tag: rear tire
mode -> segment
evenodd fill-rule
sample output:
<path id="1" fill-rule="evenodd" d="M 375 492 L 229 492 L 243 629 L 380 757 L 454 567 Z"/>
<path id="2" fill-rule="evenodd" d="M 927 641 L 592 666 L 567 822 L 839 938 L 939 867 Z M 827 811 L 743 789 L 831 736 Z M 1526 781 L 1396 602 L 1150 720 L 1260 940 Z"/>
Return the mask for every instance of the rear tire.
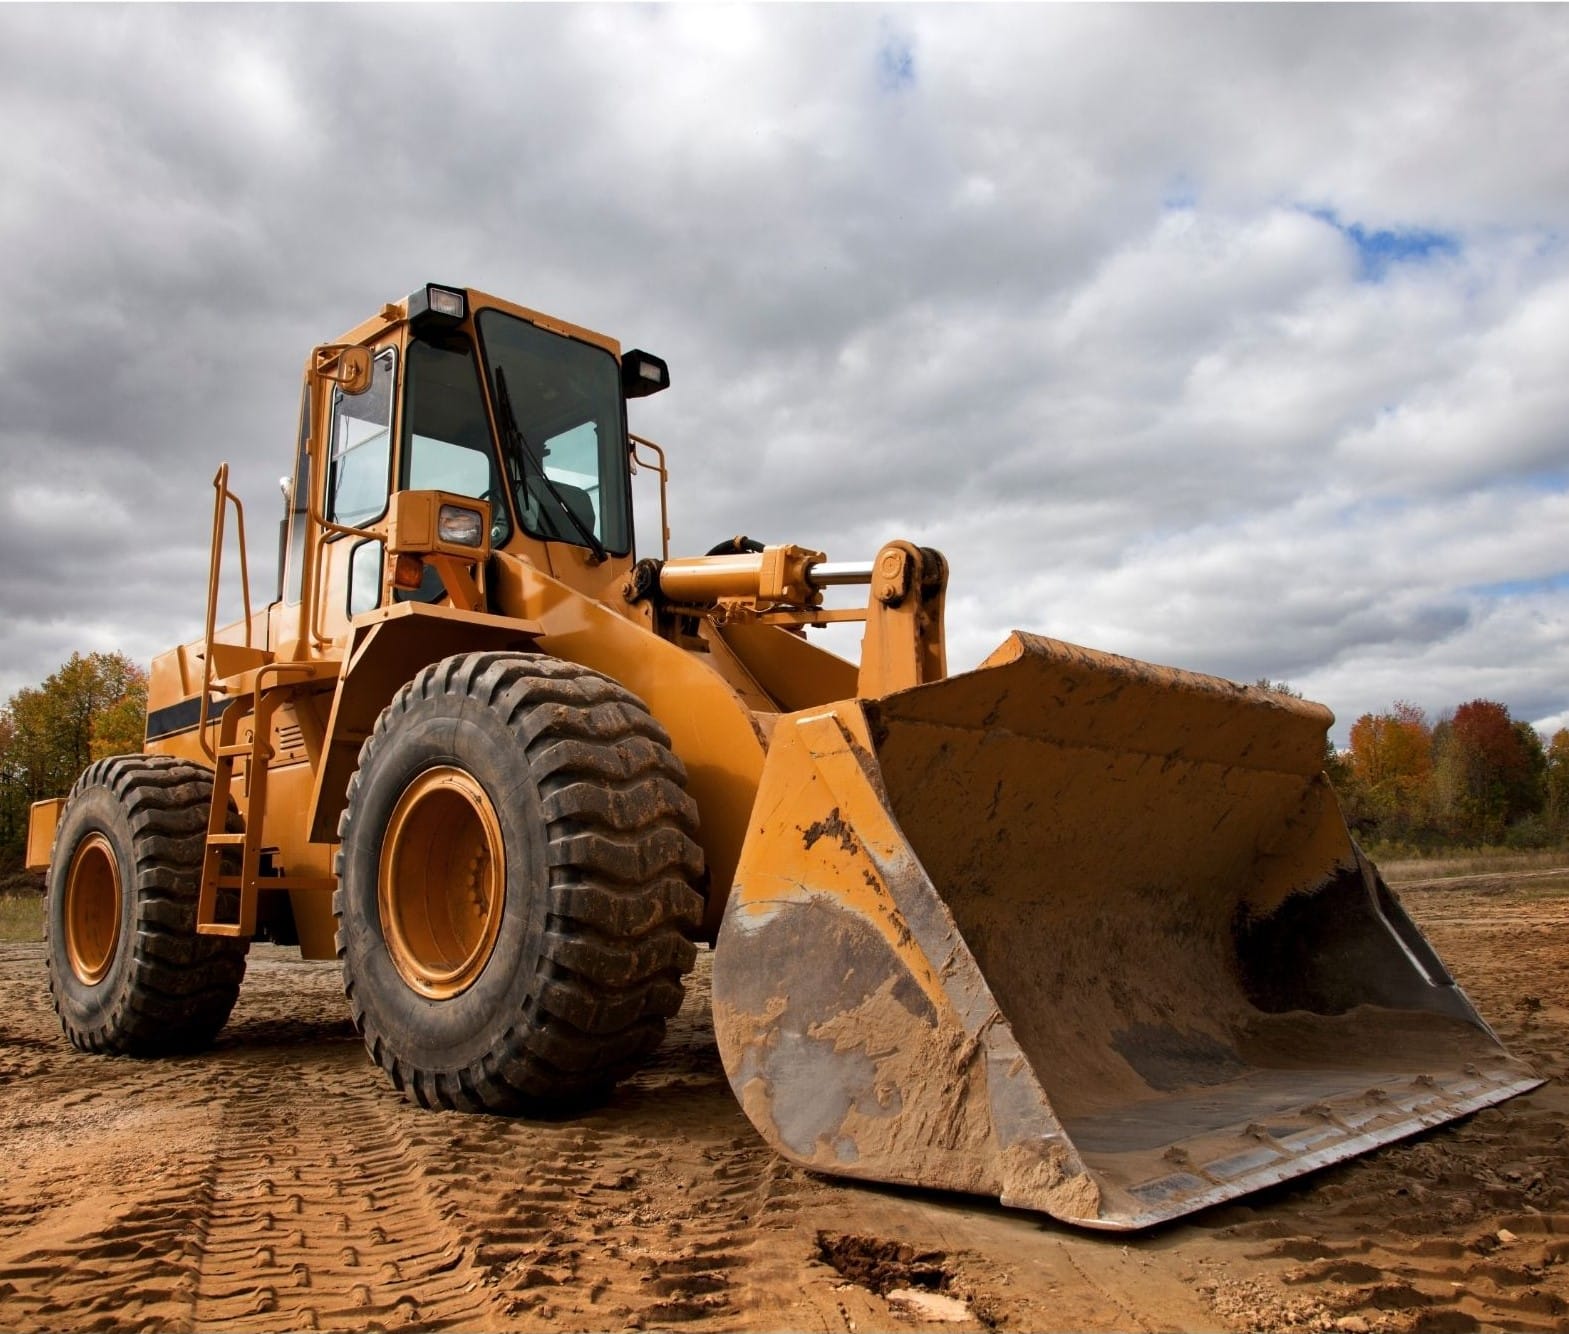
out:
<path id="1" fill-rule="evenodd" d="M 194 926 L 213 775 L 203 767 L 169 757 L 137 755 L 98 760 L 74 784 L 63 811 L 48 874 L 45 932 L 50 994 L 67 1038 L 82 1050 L 143 1056 L 193 1050 L 209 1044 L 229 1018 L 243 979 L 248 942 L 198 935 Z"/>
<path id="2" fill-rule="evenodd" d="M 505 1112 L 554 1110 L 598 1096 L 648 1059 L 680 1005 L 703 909 L 696 811 L 667 735 L 635 696 L 599 673 L 545 655 L 474 652 L 449 658 L 422 671 L 385 709 L 363 747 L 340 826 L 337 950 L 353 1015 L 371 1055 L 397 1086 L 424 1106 Z"/>

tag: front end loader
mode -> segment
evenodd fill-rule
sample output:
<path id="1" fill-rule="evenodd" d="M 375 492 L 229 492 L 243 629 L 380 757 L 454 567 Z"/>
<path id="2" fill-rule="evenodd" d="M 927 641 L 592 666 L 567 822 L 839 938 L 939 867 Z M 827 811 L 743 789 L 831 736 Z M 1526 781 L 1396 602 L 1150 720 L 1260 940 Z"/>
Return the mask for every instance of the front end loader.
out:
<path id="1" fill-rule="evenodd" d="M 978 1193 L 1092 1228 L 1140 1228 L 1285 1179 L 1498 1102 L 1540 1082 L 1499 1044 L 1351 837 L 1321 766 L 1330 714 L 1318 704 L 1017 632 L 974 671 L 948 676 L 943 639 L 947 563 L 933 549 L 893 540 L 866 562 L 732 537 L 701 557 L 669 557 L 664 452 L 627 429 L 627 402 L 667 387 L 666 364 L 598 334 L 473 290 L 429 285 L 309 356 L 271 604 L 251 609 L 242 506 L 218 470 L 204 633 L 153 661 L 145 753 L 97 762 L 64 799 L 34 807 L 28 863 L 47 872 L 49 985 L 67 1037 L 86 1050 L 152 1054 L 210 1042 L 233 1008 L 254 937 L 341 961 L 349 1005 L 372 1058 L 420 1105 L 502 1113 L 560 1111 L 602 1094 L 648 1058 L 680 1004 L 697 943 L 712 943 L 714 1029 L 728 1079 L 752 1124 L 785 1158 L 826 1174 Z M 633 550 L 631 475 L 658 476 L 662 517 L 658 556 Z M 230 513 L 239 529 L 243 618 L 218 626 L 221 559 Z M 810 629 L 843 620 L 865 624 L 858 665 L 811 644 Z M 828 606 L 829 592 L 862 589 L 865 603 Z"/>

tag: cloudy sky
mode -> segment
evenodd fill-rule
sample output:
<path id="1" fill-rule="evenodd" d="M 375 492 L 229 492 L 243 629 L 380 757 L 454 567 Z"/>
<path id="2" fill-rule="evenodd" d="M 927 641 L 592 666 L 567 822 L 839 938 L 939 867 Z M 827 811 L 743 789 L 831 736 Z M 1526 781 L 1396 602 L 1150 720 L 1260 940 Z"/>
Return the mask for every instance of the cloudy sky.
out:
<path id="1" fill-rule="evenodd" d="M 37 7 L 0 5 L 0 240 L 7 311 L 0 323 L 0 700 L 79 650 L 120 648 L 142 660 L 200 629 L 213 469 L 227 458 L 250 509 L 257 590 L 272 586 L 276 518 L 306 351 L 427 281 L 472 284 L 668 357 L 673 389 L 633 405 L 633 425 L 671 452 L 675 548 L 693 553 L 736 531 L 861 558 L 894 535 L 941 547 L 951 560 L 950 660 L 970 666 L 1014 627 L 1242 680 L 1284 679 L 1336 709 L 1340 740 L 1357 714 L 1405 698 L 1436 712 L 1482 695 L 1549 730 L 1569 723 L 1569 7 L 1260 7 Z"/>

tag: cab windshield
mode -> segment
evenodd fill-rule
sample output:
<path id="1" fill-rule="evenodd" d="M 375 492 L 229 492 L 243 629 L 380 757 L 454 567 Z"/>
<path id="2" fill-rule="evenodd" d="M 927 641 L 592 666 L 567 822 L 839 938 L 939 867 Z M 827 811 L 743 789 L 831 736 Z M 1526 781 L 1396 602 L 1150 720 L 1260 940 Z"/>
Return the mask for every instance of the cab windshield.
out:
<path id="1" fill-rule="evenodd" d="M 492 401 L 498 400 L 498 369 L 519 435 L 509 443 L 504 423 L 502 449 L 520 523 L 534 537 L 591 547 L 588 533 L 607 551 L 621 556 L 632 550 L 626 440 L 618 361 L 605 349 L 547 331 L 501 311 L 485 310 L 476 317 Z"/>

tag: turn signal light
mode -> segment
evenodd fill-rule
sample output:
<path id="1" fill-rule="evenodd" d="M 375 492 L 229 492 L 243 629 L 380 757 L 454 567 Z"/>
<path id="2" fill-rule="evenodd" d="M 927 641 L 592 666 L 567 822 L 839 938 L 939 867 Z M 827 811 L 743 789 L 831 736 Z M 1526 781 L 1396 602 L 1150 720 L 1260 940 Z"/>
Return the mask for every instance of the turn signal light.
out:
<path id="1" fill-rule="evenodd" d="M 405 553 L 395 556 L 392 581 L 395 587 L 406 590 L 414 590 L 420 587 L 423 579 L 424 567 L 423 561 L 419 556 Z"/>

